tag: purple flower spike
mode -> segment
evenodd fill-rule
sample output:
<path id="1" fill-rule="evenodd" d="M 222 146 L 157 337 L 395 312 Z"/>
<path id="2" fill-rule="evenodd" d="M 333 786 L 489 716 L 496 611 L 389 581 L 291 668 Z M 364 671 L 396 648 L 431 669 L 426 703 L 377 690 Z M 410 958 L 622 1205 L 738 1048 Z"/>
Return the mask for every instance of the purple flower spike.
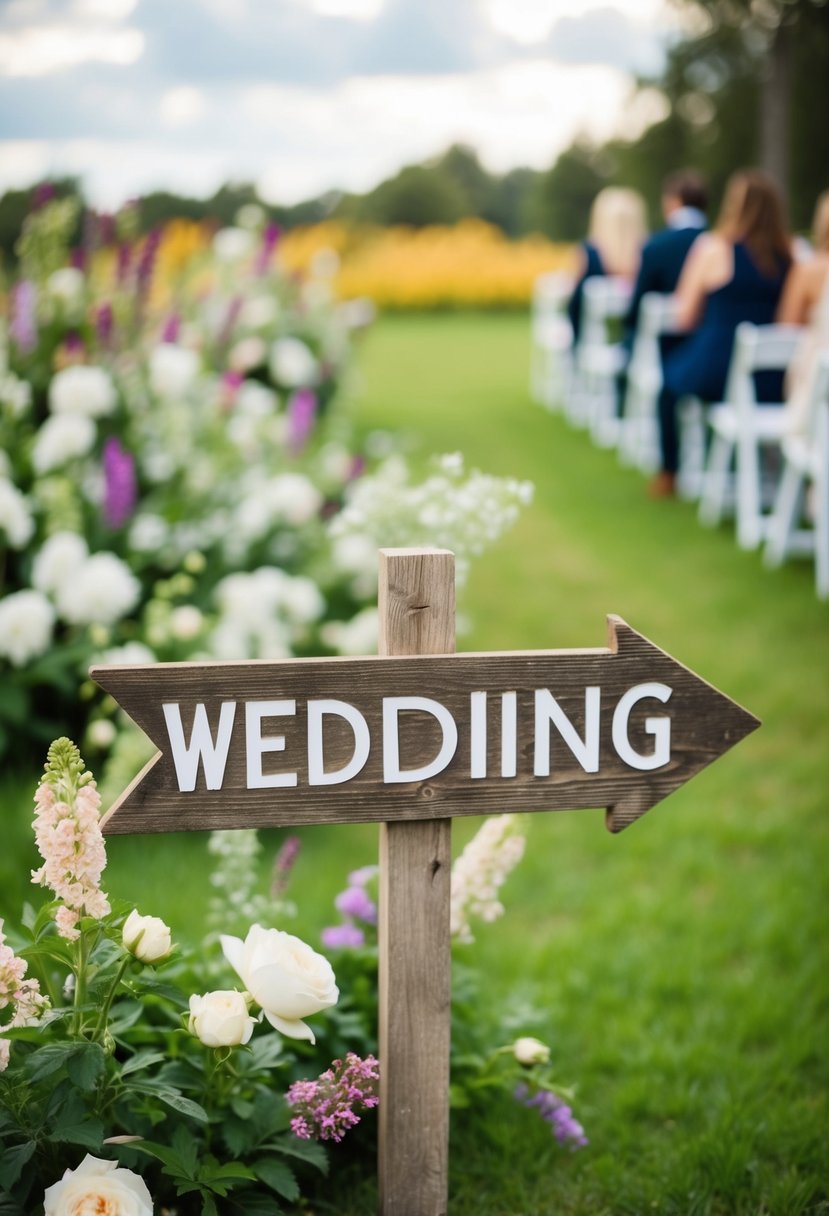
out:
<path id="1" fill-rule="evenodd" d="M 29 354 L 36 348 L 38 335 L 36 318 L 37 290 L 35 284 L 28 280 L 22 280 L 12 288 L 10 332 L 11 338 L 22 354 Z"/>
<path id="2" fill-rule="evenodd" d="M 271 893 L 274 898 L 279 898 L 286 888 L 292 871 L 295 864 L 301 848 L 301 839 L 293 834 L 285 839 L 274 860 L 272 874 Z"/>
<path id="3" fill-rule="evenodd" d="M 155 267 L 156 258 L 162 234 L 160 229 L 153 229 L 146 237 L 143 243 L 136 268 L 136 283 L 139 293 L 143 296 L 147 295 L 151 286 Z"/>
<path id="4" fill-rule="evenodd" d="M 32 195 L 31 206 L 32 211 L 37 211 L 53 200 L 56 196 L 56 190 L 54 184 L 49 181 L 43 181 L 35 187 Z"/>
<path id="5" fill-rule="evenodd" d="M 317 399 L 315 393 L 307 388 L 300 388 L 291 397 L 288 404 L 288 412 L 289 432 L 288 444 L 291 451 L 296 455 L 300 454 L 307 443 L 314 426 L 317 407 Z"/>
<path id="6" fill-rule="evenodd" d="M 267 272 L 271 259 L 280 239 L 281 233 L 280 227 L 273 223 L 268 223 L 263 234 L 262 244 L 258 254 L 254 273 L 261 277 Z"/>
<path id="7" fill-rule="evenodd" d="M 568 1145 L 574 1151 L 581 1147 L 586 1146 L 589 1142 L 580 1123 L 573 1117 L 571 1108 L 561 1099 L 551 1091 L 542 1088 L 532 1093 L 526 1085 L 522 1084 L 516 1087 L 514 1094 L 515 1098 L 529 1108 L 537 1109 L 541 1117 L 551 1125 L 552 1131 L 557 1141 L 563 1145 Z"/>
<path id="8" fill-rule="evenodd" d="M 96 310 L 95 317 L 95 328 L 98 341 L 101 347 L 105 348 L 109 348 L 112 342 L 114 323 L 114 317 L 112 305 L 109 303 L 104 303 Z"/>
<path id="9" fill-rule="evenodd" d="M 167 318 L 164 324 L 161 335 L 161 342 L 164 343 L 174 344 L 178 342 L 181 323 L 181 319 L 178 314 L 172 313 Z"/>
<path id="10" fill-rule="evenodd" d="M 132 514 L 137 498 L 137 488 L 134 457 L 121 444 L 117 438 L 111 437 L 105 441 L 103 453 L 103 467 L 105 484 L 104 499 L 104 517 L 108 526 L 114 529 L 122 527 Z"/>
<path id="11" fill-rule="evenodd" d="M 349 886 L 365 887 L 378 873 L 380 868 L 376 865 L 367 865 L 349 873 L 348 878 Z"/>
<path id="12" fill-rule="evenodd" d="M 324 928 L 321 933 L 321 939 L 324 946 L 329 949 L 337 949 L 358 948 L 365 944 L 364 933 L 359 927 L 349 923 Z"/>
<path id="13" fill-rule="evenodd" d="M 352 886 L 340 893 L 335 900 L 335 906 L 342 915 L 351 917 L 369 924 L 377 924 L 377 908 L 362 886 Z"/>
<path id="14" fill-rule="evenodd" d="M 122 286 L 126 283 L 130 270 L 132 258 L 132 251 L 130 245 L 126 243 L 123 243 L 118 246 L 117 255 L 116 278 L 117 283 Z"/>

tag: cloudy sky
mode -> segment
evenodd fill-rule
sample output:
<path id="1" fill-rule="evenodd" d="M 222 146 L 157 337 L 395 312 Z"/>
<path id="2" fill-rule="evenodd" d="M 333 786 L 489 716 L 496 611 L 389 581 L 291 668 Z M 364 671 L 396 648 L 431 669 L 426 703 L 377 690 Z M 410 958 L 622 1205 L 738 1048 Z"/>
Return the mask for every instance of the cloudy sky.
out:
<path id="1" fill-rule="evenodd" d="M 665 0 L 0 0 L 0 190 L 54 174 L 78 174 L 97 205 L 109 207 L 155 186 L 203 196 L 226 180 L 255 181 L 268 200 L 290 202 L 333 188 L 366 190 L 400 166 L 438 154 L 456 140 L 474 145 L 487 167 L 500 172 L 520 164 L 545 168 L 578 131 L 601 137 L 621 128 L 631 132 L 655 115 L 646 101 L 630 105 L 632 72 L 657 72 L 676 23 Z"/>

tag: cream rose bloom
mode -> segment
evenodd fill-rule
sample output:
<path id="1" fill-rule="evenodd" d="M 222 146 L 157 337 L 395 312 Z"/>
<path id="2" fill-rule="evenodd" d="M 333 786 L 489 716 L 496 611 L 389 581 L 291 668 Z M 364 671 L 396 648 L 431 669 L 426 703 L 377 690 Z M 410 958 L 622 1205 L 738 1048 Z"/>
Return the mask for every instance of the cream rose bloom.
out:
<path id="1" fill-rule="evenodd" d="M 315 1042 L 315 1035 L 302 1019 L 336 1004 L 339 994 L 333 970 L 327 960 L 298 938 L 280 930 L 264 928 L 255 923 L 249 930 L 245 940 L 223 935 L 220 940 L 226 959 L 240 977 L 245 987 L 273 1027 L 287 1037 Z"/>
<path id="2" fill-rule="evenodd" d="M 250 1015 L 245 994 L 232 990 L 218 990 L 202 995 L 194 994 L 189 997 L 190 1016 L 188 1026 L 189 1031 L 208 1047 L 228 1047 L 246 1044 L 251 1036 L 257 1020 Z"/>
<path id="3" fill-rule="evenodd" d="M 528 1066 L 550 1062 L 550 1048 L 541 1041 L 533 1037 L 526 1036 L 516 1039 L 513 1045 L 513 1052 L 516 1059 L 520 1064 Z"/>
<path id="4" fill-rule="evenodd" d="M 152 916 L 141 916 L 135 908 L 126 919 L 122 932 L 123 947 L 144 963 L 156 963 L 168 957 L 172 950 L 171 930 L 160 918 Z"/>
<path id="5" fill-rule="evenodd" d="M 88 1154 L 75 1170 L 67 1170 L 62 1180 L 47 1188 L 44 1197 L 44 1216 L 153 1216 L 153 1200 L 142 1178 L 130 1170 L 119 1166 L 116 1162 L 100 1159 Z"/>

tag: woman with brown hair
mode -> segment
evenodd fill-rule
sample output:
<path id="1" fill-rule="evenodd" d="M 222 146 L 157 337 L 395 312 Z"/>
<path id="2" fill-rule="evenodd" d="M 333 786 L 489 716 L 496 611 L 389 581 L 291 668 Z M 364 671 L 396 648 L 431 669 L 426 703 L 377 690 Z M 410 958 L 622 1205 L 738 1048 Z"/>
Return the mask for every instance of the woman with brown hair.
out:
<path id="1" fill-rule="evenodd" d="M 696 396 L 706 402 L 716 402 L 723 397 L 736 329 L 741 322 L 772 324 L 791 261 L 791 248 L 779 192 L 771 177 L 759 170 L 744 170 L 734 173 L 728 182 L 716 229 L 697 238 L 686 261 L 675 295 L 677 328 L 689 334 L 665 359 L 664 383 L 659 402 L 661 470 L 650 486 L 653 496 L 666 497 L 675 494 L 679 458 L 678 403 L 683 396 Z M 780 398 L 780 388 L 758 380 L 758 400 Z"/>

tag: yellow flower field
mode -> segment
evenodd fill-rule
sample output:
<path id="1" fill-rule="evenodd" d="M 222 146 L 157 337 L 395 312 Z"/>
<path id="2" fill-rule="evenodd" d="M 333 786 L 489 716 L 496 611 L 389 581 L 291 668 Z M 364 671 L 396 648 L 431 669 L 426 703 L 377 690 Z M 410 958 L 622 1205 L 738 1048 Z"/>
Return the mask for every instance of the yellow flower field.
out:
<path id="1" fill-rule="evenodd" d="M 572 269 L 575 259 L 571 245 L 555 244 L 538 235 L 510 241 L 496 226 L 472 217 L 453 226 L 375 228 L 352 228 L 335 221 L 287 232 L 279 248 L 279 256 L 291 270 L 316 269 L 328 249 L 340 257 L 334 281 L 335 292 L 342 298 L 368 297 L 379 307 L 394 309 L 428 309 L 462 307 L 524 307 L 530 302 L 534 278 L 547 271 Z"/>

